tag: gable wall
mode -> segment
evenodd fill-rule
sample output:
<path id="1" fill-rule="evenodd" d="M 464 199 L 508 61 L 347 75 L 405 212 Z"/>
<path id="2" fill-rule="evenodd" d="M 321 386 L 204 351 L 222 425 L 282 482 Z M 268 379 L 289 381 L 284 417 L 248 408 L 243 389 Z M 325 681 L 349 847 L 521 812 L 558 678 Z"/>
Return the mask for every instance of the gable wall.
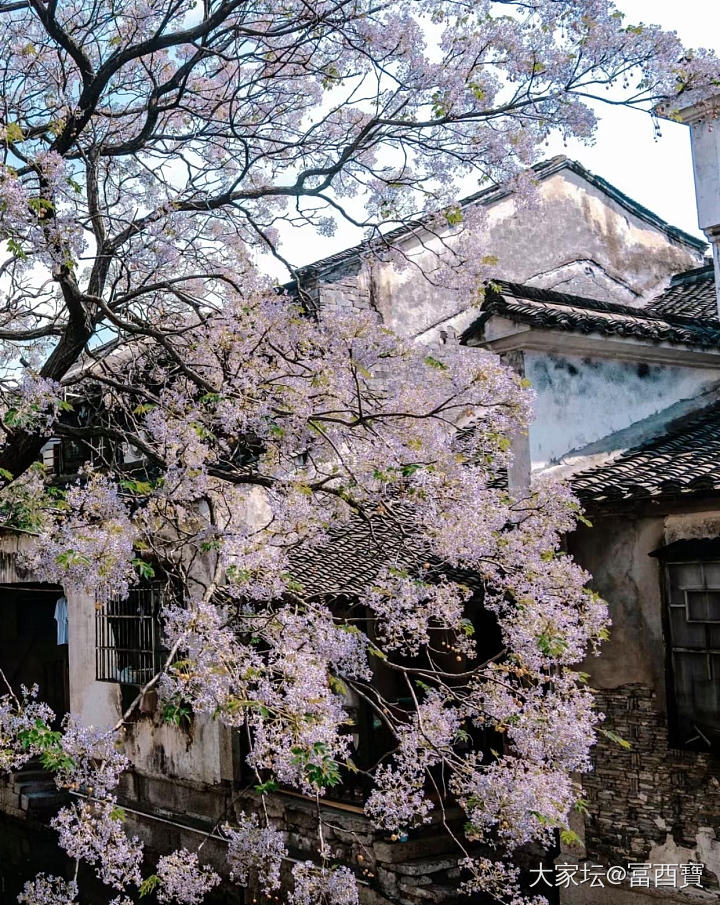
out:
<path id="1" fill-rule="evenodd" d="M 540 182 L 537 206 L 520 210 L 512 196 L 498 200 L 486 206 L 485 237 L 478 245 L 476 257 L 493 256 L 492 273 L 505 279 L 627 304 L 644 304 L 665 286 L 671 274 L 700 265 L 703 255 L 671 239 L 665 232 L 632 213 L 567 167 Z M 441 327 L 450 327 L 459 332 L 468 324 L 475 310 L 467 288 L 461 292 L 453 288 L 447 275 L 433 275 L 442 246 L 441 240 L 425 234 L 421 241 L 414 237 L 398 244 L 410 264 L 399 271 L 393 264 L 375 260 L 361 264 L 352 258 L 323 275 L 318 288 L 321 307 L 375 307 L 384 321 L 403 335 L 416 336 L 426 341 L 436 341 Z M 431 282 L 423 277 L 421 271 L 431 273 Z"/>

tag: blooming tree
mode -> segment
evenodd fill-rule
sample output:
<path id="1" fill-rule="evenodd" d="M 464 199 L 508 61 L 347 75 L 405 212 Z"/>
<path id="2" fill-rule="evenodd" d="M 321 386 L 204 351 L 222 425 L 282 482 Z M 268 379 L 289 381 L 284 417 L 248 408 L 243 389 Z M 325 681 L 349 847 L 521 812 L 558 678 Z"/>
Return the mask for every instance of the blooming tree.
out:
<path id="1" fill-rule="evenodd" d="M 440 231 L 469 292 L 482 276 L 456 197 L 462 179 L 512 182 L 519 199 L 533 192 L 525 172 L 552 133 L 592 138 L 594 98 L 644 108 L 715 82 L 719 66 L 709 54 L 684 52 L 676 37 L 653 27 L 629 27 L 609 0 L 156 0 L 1 0 L 0 166 L 2 414 L 0 511 L 5 525 L 36 533 L 33 567 L 40 578 L 87 590 L 102 606 L 145 576 L 167 574 L 183 592 L 163 612 L 168 654 L 163 668 L 144 688 L 157 687 L 168 715 L 190 712 L 244 732 L 259 807 L 225 830 L 231 877 L 270 892 L 280 885 L 286 843 L 263 804 L 279 783 L 319 799 L 355 767 L 348 725 L 352 700 L 371 709 L 394 741 L 368 772 L 366 814 L 380 829 L 403 834 L 437 814 L 456 839 L 469 893 L 483 888 L 504 901 L 521 901 L 512 853 L 528 841 L 549 842 L 574 802 L 571 773 L 586 770 L 597 715 L 576 666 L 605 634 L 606 609 L 586 587 L 587 576 L 561 549 L 561 536 L 573 527 L 578 507 L 562 487 L 539 486 L 514 495 L 504 485 L 511 437 L 526 425 L 531 400 L 521 381 L 488 354 L 446 346 L 431 353 L 395 336 L 372 315 L 316 315 L 300 284 L 297 299 L 277 293 L 257 266 L 260 251 L 284 258 L 280 227 L 300 226 L 327 234 L 343 219 L 366 231 L 368 254 L 385 252 L 384 229 L 424 214 L 426 231 Z M 125 833 L 114 790 L 127 762 L 115 745 L 123 726 L 102 734 L 68 719 L 59 733 L 32 690 L 8 691 L 0 700 L 0 766 L 9 770 L 37 754 L 55 771 L 59 786 L 87 793 L 54 820 L 63 846 L 74 859 L 91 864 L 123 905 L 154 889 L 159 901 L 197 903 L 219 880 L 191 851 L 171 852 L 147 875 L 141 842 Z M 361 595 L 334 605 L 298 578 L 300 564 L 332 546 L 333 529 L 354 520 L 379 539 L 393 533 L 396 551 Z M 353 905 L 359 897 L 352 870 L 331 861 L 318 808 L 318 860 L 293 866 L 289 901 L 299 905 Z M 50 436 L 87 444 L 93 461 L 65 491 L 51 486 L 34 463 Z M 27 884 L 21 902 L 74 903 L 78 883 L 41 875 Z M 489 653 L 476 640 L 468 605 L 479 598 L 498 626 L 499 645 Z M 386 698 L 375 679 L 384 670 L 411 706 Z M 467 815 L 463 835 L 445 817 L 449 798 Z M 129 474 L 118 451 L 126 443 L 138 449 L 141 463 Z"/>

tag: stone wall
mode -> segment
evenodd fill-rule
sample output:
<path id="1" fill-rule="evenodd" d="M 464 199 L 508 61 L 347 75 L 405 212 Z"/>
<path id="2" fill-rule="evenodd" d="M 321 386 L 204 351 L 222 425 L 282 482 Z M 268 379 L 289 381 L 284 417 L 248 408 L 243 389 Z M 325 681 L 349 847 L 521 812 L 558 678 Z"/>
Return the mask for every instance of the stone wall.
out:
<path id="1" fill-rule="evenodd" d="M 388 834 L 376 833 L 358 806 L 328 803 L 323 809 L 326 822 L 324 837 L 333 859 L 353 868 L 359 880 L 361 905 L 430 905 L 435 902 L 449 905 L 459 900 L 458 889 L 460 878 L 457 850 L 446 831 L 434 822 L 412 834 L 408 841 L 400 842 Z M 270 800 L 269 811 L 277 826 L 284 830 L 290 855 L 298 861 L 317 857 L 317 822 L 314 802 L 296 795 L 275 795 Z M 252 798 L 236 803 L 236 808 L 248 810 L 258 807 Z"/>
<path id="2" fill-rule="evenodd" d="M 449 905 L 469 900 L 458 895 L 460 876 L 457 850 L 446 831 L 433 822 L 414 833 L 407 842 L 373 830 L 359 807 L 339 802 L 326 802 L 321 805 L 325 821 L 324 837 L 333 862 L 345 864 L 354 870 L 359 881 L 361 905 Z M 234 788 L 229 782 L 208 785 L 181 780 L 165 780 L 133 770 L 123 776 L 119 802 L 125 807 L 128 829 L 141 837 L 152 850 L 162 852 L 183 845 L 193 850 L 204 837 L 203 860 L 213 865 L 221 875 L 227 876 L 226 845 L 218 836 L 217 828 L 241 814 L 258 812 L 259 804 L 256 794 Z M 316 802 L 299 795 L 279 792 L 266 798 L 268 813 L 275 826 L 284 832 L 289 855 L 283 869 L 285 889 L 290 887 L 290 871 L 296 861 L 317 860 L 318 848 Z M 244 891 L 245 903 L 269 901 L 257 890 L 251 887 Z M 243 890 L 227 884 L 228 903 L 243 900 Z"/>
<path id="3" fill-rule="evenodd" d="M 669 746 L 667 719 L 659 710 L 656 693 L 646 685 L 630 684 L 597 693 L 598 708 L 607 716 L 605 726 L 632 744 L 629 750 L 601 735 L 593 753 L 594 771 L 583 778 L 583 786 L 589 812 L 585 822 L 585 843 L 588 859 L 604 866 L 625 865 L 628 861 L 662 863 L 682 863 L 692 860 L 706 863 L 704 886 L 717 889 L 720 868 L 720 763 L 709 754 L 675 749 Z"/>

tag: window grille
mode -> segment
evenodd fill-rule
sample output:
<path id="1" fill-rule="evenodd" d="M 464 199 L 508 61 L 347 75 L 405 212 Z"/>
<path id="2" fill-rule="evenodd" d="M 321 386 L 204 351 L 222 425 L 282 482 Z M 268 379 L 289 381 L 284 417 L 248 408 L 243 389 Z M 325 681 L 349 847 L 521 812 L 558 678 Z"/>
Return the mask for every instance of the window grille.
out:
<path id="1" fill-rule="evenodd" d="M 670 562 L 666 566 L 666 579 L 671 669 L 671 692 L 677 743 L 683 746 L 707 750 L 720 750 L 720 561 Z"/>
<path id="2" fill-rule="evenodd" d="M 160 668 L 163 661 L 159 612 L 163 594 L 163 587 L 159 585 L 131 589 L 127 600 L 112 599 L 98 609 L 96 613 L 96 677 L 98 681 L 140 686 L 150 680 Z"/>

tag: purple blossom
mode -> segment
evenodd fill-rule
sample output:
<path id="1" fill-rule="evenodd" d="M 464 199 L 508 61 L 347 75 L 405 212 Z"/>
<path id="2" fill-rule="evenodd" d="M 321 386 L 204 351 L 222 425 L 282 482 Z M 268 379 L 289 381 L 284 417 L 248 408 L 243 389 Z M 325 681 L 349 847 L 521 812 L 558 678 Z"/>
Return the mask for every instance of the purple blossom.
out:
<path id="1" fill-rule="evenodd" d="M 228 856 L 231 880 L 246 887 L 252 877 L 256 877 L 259 887 L 267 895 L 280 887 L 280 872 L 283 859 L 287 856 L 283 833 L 269 825 L 262 826 L 256 814 L 246 816 L 243 811 L 237 818 L 238 827 L 224 826 L 223 831 L 229 843 Z"/>
<path id="2" fill-rule="evenodd" d="M 219 876 L 207 865 L 201 866 L 196 853 L 181 849 L 158 859 L 157 875 L 160 879 L 157 896 L 159 902 L 175 902 L 181 905 L 199 905 L 209 891 L 220 882 Z"/>

